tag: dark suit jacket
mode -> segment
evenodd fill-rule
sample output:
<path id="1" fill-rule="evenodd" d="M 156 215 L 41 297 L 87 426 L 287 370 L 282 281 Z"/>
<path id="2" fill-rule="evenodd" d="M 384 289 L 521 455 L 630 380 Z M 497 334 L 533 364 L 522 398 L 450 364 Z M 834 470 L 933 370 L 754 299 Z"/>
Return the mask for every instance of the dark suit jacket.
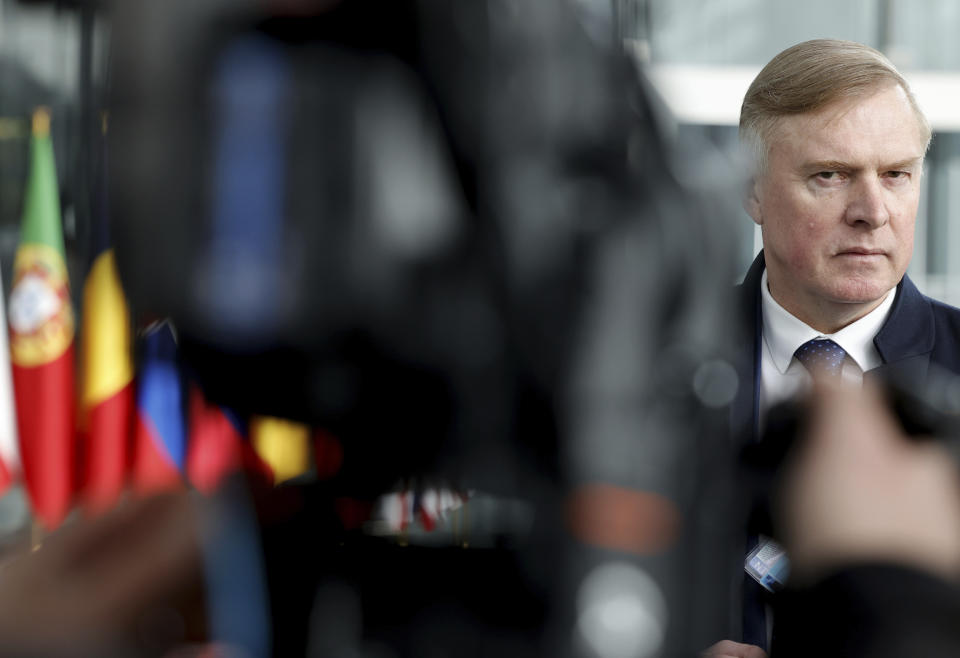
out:
<path id="1" fill-rule="evenodd" d="M 960 374 L 960 310 L 930 298 L 920 293 L 908 277 L 904 276 L 897 288 L 895 300 L 889 316 L 873 341 L 884 363 L 868 373 L 867 378 L 878 377 L 907 387 L 924 385 L 933 371 Z M 765 264 L 762 250 L 755 259 L 737 293 L 745 339 L 739 344 L 736 355 L 740 386 L 731 410 L 731 421 L 734 435 L 747 442 L 758 440 L 757 425 L 759 405 L 760 359 L 762 339 L 762 321 L 760 283 Z"/>
<path id="2" fill-rule="evenodd" d="M 866 378 L 880 378 L 908 390 L 925 391 L 932 378 L 960 374 L 960 310 L 932 299 L 920 293 L 908 277 L 904 276 L 897 288 L 895 300 L 886 321 L 874 339 L 874 343 L 883 361 L 882 365 L 868 372 Z M 731 425 L 735 440 L 744 445 L 760 441 L 758 426 L 762 323 L 760 282 L 765 264 L 762 250 L 755 259 L 737 293 L 741 323 L 738 328 L 744 340 L 738 341 L 734 355 L 740 386 L 731 408 Z M 752 606 L 756 616 L 756 600 L 766 596 L 761 588 L 747 576 L 744 583 L 742 606 L 745 618 L 743 640 L 766 647 L 759 636 L 763 635 L 750 620 Z"/>

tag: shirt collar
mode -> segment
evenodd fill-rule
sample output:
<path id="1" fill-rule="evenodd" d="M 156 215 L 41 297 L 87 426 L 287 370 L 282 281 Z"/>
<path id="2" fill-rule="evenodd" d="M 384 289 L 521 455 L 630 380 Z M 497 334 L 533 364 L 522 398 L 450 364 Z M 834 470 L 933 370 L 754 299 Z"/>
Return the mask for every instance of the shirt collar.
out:
<path id="1" fill-rule="evenodd" d="M 882 360 L 872 341 L 884 324 L 895 298 L 895 289 L 890 290 L 879 306 L 863 317 L 832 334 L 822 334 L 792 315 L 773 298 L 768 289 L 766 270 L 761 278 L 763 334 L 774 363 L 781 374 L 785 373 L 791 362 L 796 349 L 809 340 L 817 338 L 828 338 L 839 344 L 864 372 L 881 365 Z"/>

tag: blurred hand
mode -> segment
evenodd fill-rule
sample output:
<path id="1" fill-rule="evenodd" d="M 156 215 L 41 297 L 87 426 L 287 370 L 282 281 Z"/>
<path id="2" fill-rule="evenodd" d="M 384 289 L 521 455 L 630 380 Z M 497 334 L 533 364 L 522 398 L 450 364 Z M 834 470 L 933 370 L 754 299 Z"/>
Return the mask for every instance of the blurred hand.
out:
<path id="1" fill-rule="evenodd" d="M 814 581 L 831 570 L 848 564 L 881 561 L 917 567 L 951 579 L 960 574 L 960 484 L 957 464 L 936 442 L 908 440 L 874 388 L 854 389 L 819 383 L 813 395 L 808 432 L 788 464 L 779 501 L 779 516 L 783 529 L 783 538 L 791 559 L 791 581 L 800 583 Z"/>
<path id="2" fill-rule="evenodd" d="M 49 537 L 38 550 L 13 556 L 0 567 L 0 655 L 114 656 L 158 656 L 187 639 L 198 623 L 202 626 L 202 567 L 196 521 L 189 496 L 182 494 L 128 502 L 103 516 L 65 526 Z"/>
<path id="3" fill-rule="evenodd" d="M 723 640 L 713 645 L 701 654 L 701 658 L 767 658 L 766 652 L 758 646 L 740 643 L 729 640 Z"/>

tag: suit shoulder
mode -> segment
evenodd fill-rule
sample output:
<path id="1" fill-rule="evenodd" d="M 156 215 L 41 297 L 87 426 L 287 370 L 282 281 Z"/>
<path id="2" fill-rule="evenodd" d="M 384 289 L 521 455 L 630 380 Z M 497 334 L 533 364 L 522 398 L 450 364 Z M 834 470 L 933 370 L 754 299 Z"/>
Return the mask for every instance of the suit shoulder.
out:
<path id="1" fill-rule="evenodd" d="M 960 326 L 960 308 L 951 305 L 941 301 L 925 296 L 926 299 L 930 304 L 935 317 L 938 322 L 946 322 L 952 325 Z"/>
<path id="2" fill-rule="evenodd" d="M 949 304 L 927 297 L 933 314 L 934 324 L 934 344 L 931 356 L 932 360 L 959 374 L 960 374 L 960 309 Z"/>

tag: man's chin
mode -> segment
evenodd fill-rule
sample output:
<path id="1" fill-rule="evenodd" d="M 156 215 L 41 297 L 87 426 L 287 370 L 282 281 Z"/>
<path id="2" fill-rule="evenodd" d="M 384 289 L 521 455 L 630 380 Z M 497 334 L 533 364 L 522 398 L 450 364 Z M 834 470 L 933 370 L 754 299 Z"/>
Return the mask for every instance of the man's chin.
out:
<path id="1" fill-rule="evenodd" d="M 859 305 L 864 305 L 879 304 L 892 289 L 896 287 L 896 283 L 888 285 L 885 283 L 871 283 L 869 284 L 860 284 L 845 286 L 835 290 L 830 297 L 833 302 L 842 304 Z"/>

